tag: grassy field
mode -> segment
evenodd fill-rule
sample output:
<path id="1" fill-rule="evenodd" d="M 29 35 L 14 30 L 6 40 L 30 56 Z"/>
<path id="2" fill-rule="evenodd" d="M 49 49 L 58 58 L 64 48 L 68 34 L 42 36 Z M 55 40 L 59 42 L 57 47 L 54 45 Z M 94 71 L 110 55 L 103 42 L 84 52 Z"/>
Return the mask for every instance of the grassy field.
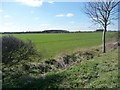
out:
<path id="1" fill-rule="evenodd" d="M 41 51 L 39 52 L 44 53 L 43 57 L 46 58 L 52 58 L 61 53 L 72 53 L 72 51 L 73 51 L 80 48 L 93 47 L 101 44 L 102 32 L 96 32 L 92 33 L 66 33 L 62 34 L 64 33 L 52 34 L 12 34 L 12 35 L 21 39 L 25 40 L 29 39 L 32 40 L 32 41 L 36 47 L 38 51 Z M 106 35 L 109 36 L 110 36 L 114 33 L 110 32 Z"/>
<path id="2" fill-rule="evenodd" d="M 115 88 L 119 87 L 118 82 L 118 50 L 116 44 L 113 44 L 117 41 L 115 41 L 117 34 L 112 32 L 107 33 L 107 41 L 111 42 L 112 43 L 107 43 L 107 53 L 102 53 L 101 48 L 101 39 L 102 33 L 100 32 L 94 33 L 96 32 L 92 33 L 85 33 L 55 34 L 13 34 L 13 36 L 17 37 L 24 40 L 28 39 L 32 40 L 34 44 L 35 44 L 38 51 L 43 51 L 41 50 L 46 49 L 45 60 L 43 61 L 39 61 L 40 57 L 36 57 L 36 55 L 31 56 L 31 60 L 30 58 L 26 60 L 21 60 L 17 63 L 15 63 L 11 65 L 2 64 L 3 76 L 3 88 L 36 88 L 44 90 L 46 88 L 106 88 Z M 54 59 L 53 58 L 49 59 L 48 59 L 52 54 L 54 56 L 59 54 L 61 52 L 65 52 L 67 53 L 67 54 L 58 58 Z M 73 53 L 74 49 L 79 49 L 80 47 L 80 50 Z M 72 53 L 68 55 L 67 51 Z"/>

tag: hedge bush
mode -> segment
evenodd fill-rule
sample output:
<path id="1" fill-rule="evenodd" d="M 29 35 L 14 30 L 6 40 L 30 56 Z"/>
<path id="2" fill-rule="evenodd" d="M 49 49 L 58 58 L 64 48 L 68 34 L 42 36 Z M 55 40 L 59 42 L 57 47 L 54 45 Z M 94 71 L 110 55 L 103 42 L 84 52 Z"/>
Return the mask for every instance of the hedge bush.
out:
<path id="1" fill-rule="evenodd" d="M 2 63 L 6 64 L 11 63 L 15 63 L 21 61 L 19 60 L 24 60 L 28 59 L 30 55 L 32 55 L 36 53 L 36 51 L 34 47 L 32 42 L 29 40 L 25 41 L 21 41 L 23 40 L 17 38 L 13 36 L 2 36 Z"/>

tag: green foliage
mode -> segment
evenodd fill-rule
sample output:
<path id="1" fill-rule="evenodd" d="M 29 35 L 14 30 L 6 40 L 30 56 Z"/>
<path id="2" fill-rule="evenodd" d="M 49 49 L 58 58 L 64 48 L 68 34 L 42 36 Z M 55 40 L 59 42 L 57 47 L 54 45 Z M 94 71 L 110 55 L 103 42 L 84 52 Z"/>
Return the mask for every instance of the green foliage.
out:
<path id="1" fill-rule="evenodd" d="M 15 37 L 11 36 L 3 36 L 2 39 L 2 63 L 6 64 L 10 64 L 11 63 L 12 64 L 18 62 L 19 62 L 19 61 L 24 59 L 25 60 L 29 58 L 29 56 L 35 54 L 35 52 L 36 52 L 32 43 L 30 40 L 26 41 L 26 42 L 19 39 Z"/>

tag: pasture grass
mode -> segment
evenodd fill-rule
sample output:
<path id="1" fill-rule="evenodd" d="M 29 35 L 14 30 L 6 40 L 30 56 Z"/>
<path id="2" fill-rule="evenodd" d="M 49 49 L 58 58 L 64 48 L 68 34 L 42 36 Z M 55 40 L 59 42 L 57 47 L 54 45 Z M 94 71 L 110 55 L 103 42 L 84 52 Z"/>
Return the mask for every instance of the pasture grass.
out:
<path id="1" fill-rule="evenodd" d="M 32 41 L 34 44 L 37 50 L 41 53 L 42 53 L 43 57 L 43 58 L 47 59 L 48 58 L 53 58 L 59 54 L 72 53 L 74 50 L 84 48 L 88 48 L 96 46 L 101 45 L 102 41 L 102 32 L 97 32 L 89 33 L 86 32 L 82 33 L 57 33 L 43 34 L 39 33 L 41 34 L 11 34 L 14 36 L 23 40 L 27 40 L 28 39 L 32 40 Z M 113 32 L 108 32 L 107 35 L 107 37 L 110 36 L 114 35 Z"/>

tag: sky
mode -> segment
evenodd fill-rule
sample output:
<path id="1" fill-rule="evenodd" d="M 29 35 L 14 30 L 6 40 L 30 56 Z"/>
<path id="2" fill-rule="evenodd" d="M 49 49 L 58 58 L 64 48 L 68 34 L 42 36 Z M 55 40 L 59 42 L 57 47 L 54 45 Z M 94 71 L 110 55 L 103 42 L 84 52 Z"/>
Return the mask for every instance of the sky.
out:
<path id="1" fill-rule="evenodd" d="M 57 30 L 63 29 L 61 30 L 76 31 L 93 31 L 99 28 L 102 26 L 96 25 L 96 27 L 83 11 L 85 2 L 68 2 L 71 0 L 64 2 L 60 2 L 62 1 L 57 2 L 49 0 L 43 2 L 43 0 L 3 0 L 5 1 L 0 0 L 0 32 L 14 32 L 36 31 L 51 30 L 59 29 Z M 119 21 L 115 21 L 117 22 L 114 22 L 114 25 L 110 25 L 108 29 L 112 30 L 116 30 L 118 28 L 117 23 Z"/>

